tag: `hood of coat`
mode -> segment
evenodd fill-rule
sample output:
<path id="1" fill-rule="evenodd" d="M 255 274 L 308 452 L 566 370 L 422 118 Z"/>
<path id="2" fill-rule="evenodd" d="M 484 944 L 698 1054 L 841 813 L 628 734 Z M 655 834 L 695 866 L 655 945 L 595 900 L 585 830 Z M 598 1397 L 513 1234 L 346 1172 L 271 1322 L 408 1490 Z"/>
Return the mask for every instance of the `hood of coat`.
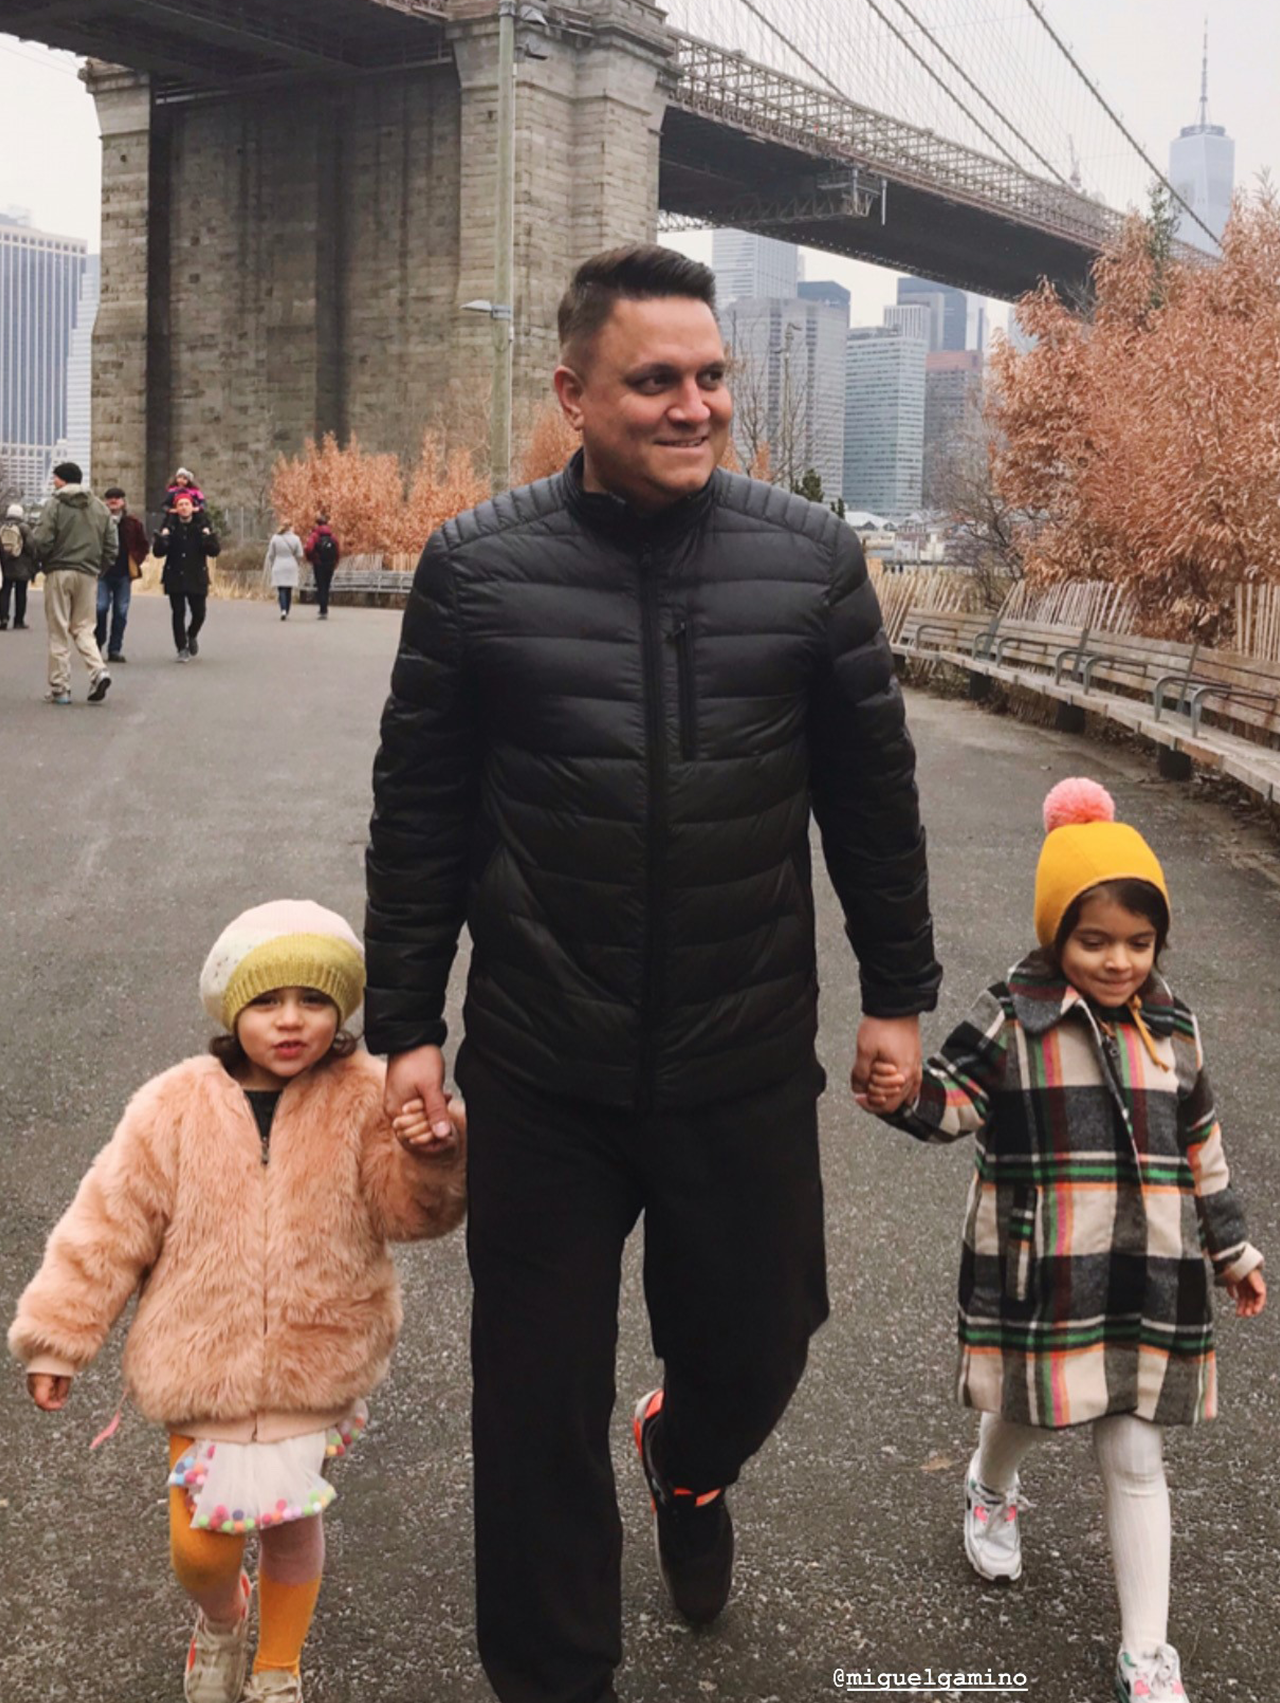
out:
<path id="1" fill-rule="evenodd" d="M 87 508 L 92 500 L 92 494 L 85 486 L 78 484 L 66 484 L 54 490 L 51 500 L 55 500 L 74 508 Z"/>
<path id="2" fill-rule="evenodd" d="M 1006 978 L 1017 1019 L 1027 1033 L 1036 1036 L 1044 1034 L 1078 1005 L 1088 1004 L 1083 995 L 1065 978 L 1045 948 L 1038 948 L 1010 969 Z M 1172 1033 L 1175 1019 L 1175 1002 L 1171 989 L 1159 973 L 1154 970 L 1139 995 L 1141 1020 L 1157 1036 L 1166 1037 Z"/>

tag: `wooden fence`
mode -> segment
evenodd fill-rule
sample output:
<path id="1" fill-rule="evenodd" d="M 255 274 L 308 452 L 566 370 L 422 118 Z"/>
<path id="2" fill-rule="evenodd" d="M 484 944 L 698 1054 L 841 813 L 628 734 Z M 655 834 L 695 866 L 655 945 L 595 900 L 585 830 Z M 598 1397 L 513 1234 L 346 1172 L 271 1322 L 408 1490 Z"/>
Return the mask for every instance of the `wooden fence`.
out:
<path id="1" fill-rule="evenodd" d="M 1240 584 L 1235 589 L 1235 642 L 1233 648 L 1242 654 L 1270 661 L 1280 661 L 1280 586 L 1268 583 Z"/>
<path id="2" fill-rule="evenodd" d="M 888 573 L 874 562 L 869 565 L 870 576 L 879 600 L 886 633 L 891 643 L 897 642 L 909 611 L 926 609 L 942 613 L 966 612 L 983 608 L 984 604 L 980 583 L 970 573 L 940 569 L 903 573 Z"/>
<path id="3" fill-rule="evenodd" d="M 1024 580 L 1013 585 L 1002 607 L 1001 618 L 1081 629 L 1088 627 L 1094 631 L 1124 634 L 1132 632 L 1134 615 L 1131 602 L 1125 588 L 1108 581 L 1066 582 L 1037 589 Z"/>

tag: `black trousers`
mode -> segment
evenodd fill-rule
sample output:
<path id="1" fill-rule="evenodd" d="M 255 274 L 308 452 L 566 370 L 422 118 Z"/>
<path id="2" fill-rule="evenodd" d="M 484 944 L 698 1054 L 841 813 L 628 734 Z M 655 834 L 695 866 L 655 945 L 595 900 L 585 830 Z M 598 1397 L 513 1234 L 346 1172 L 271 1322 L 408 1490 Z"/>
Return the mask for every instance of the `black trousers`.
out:
<path id="1" fill-rule="evenodd" d="M 169 599 L 172 615 L 172 631 L 176 648 L 180 651 L 186 649 L 191 638 L 196 637 L 204 624 L 207 602 L 207 596 L 186 596 L 181 593 L 169 593 Z M 189 604 L 190 622 L 186 622 L 186 608 Z"/>
<path id="2" fill-rule="evenodd" d="M 467 1245 L 473 1281 L 472 1352 L 478 1640 L 483 1665 L 500 1703 L 613 1703 L 613 1672 L 621 1658 L 621 1530 L 610 1453 L 621 1258 L 624 1241 L 644 1212 L 644 1284 L 655 1354 L 664 1361 L 663 1461 L 672 1482 L 697 1493 L 733 1483 L 781 1417 L 803 1374 L 810 1337 L 828 1314 L 816 1103 L 824 1081 L 819 1068 L 765 1091 L 676 1113 L 641 1115 L 554 1096 L 519 1083 L 464 1046 L 456 1069 L 468 1106 L 469 1144 Z M 630 1494 L 646 1496 L 638 1463 Z"/>
<path id="3" fill-rule="evenodd" d="M 20 623 L 25 622 L 28 591 L 28 581 L 24 579 L 16 579 L 5 575 L 0 586 L 0 619 L 7 623 L 9 619 L 11 598 L 13 602 L 15 620 Z"/>
<path id="4" fill-rule="evenodd" d="M 327 614 L 329 603 L 331 586 L 335 570 L 333 566 L 324 567 L 319 564 L 313 564 L 313 574 L 320 614 Z"/>

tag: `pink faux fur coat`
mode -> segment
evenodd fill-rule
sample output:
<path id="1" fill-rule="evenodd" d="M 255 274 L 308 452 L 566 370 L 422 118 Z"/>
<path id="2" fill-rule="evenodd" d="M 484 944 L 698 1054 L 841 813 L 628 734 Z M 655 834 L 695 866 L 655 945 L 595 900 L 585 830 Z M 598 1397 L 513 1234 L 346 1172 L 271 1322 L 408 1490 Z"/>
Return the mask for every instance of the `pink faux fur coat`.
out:
<path id="1" fill-rule="evenodd" d="M 22 1295 L 8 1343 L 29 1370 L 76 1374 L 88 1366 L 139 1283 L 141 1294 L 124 1352 L 125 1385 L 143 1414 L 175 1432 L 223 1440 L 276 1440 L 331 1425 L 384 1377 L 402 1320 L 399 1286 L 387 1243 L 442 1235 L 460 1223 L 465 1209 L 465 1142 L 441 1157 L 416 1156 L 398 1143 L 381 1108 L 386 1067 L 363 1052 L 316 1067 L 282 1092 L 271 1131 L 269 1163 L 263 1164 L 257 1126 L 244 1092 L 211 1055 L 192 1058 L 149 1081 L 132 1099 L 113 1138 L 97 1157 L 49 1242 L 41 1269 Z"/>

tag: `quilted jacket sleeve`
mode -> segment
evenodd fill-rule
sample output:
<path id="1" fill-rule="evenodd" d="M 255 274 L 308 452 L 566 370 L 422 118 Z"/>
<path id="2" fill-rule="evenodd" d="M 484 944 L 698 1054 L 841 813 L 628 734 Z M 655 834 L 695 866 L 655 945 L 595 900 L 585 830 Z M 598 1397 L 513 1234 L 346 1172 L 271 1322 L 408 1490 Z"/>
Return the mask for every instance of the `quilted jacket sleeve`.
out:
<path id="1" fill-rule="evenodd" d="M 450 560 L 442 532 L 429 540 L 418 567 L 406 610 L 374 771 L 374 806 L 367 862 L 366 951 L 367 955 L 366 1038 L 371 1051 L 391 1054 L 426 1045 L 443 1045 L 446 1034 L 443 1012 L 449 974 L 465 914 L 470 833 L 478 782 L 479 739 Z"/>
<path id="2" fill-rule="evenodd" d="M 990 1121 L 993 1095 L 1004 1077 L 1007 1054 L 1009 1017 L 997 988 L 985 990 L 964 1020 L 953 1030 L 940 1052 L 925 1061 L 920 1092 L 915 1105 L 882 1120 L 926 1142 L 950 1142 L 981 1131 Z"/>
<path id="3" fill-rule="evenodd" d="M 856 535 L 842 524 L 837 537 L 827 602 L 827 656 L 811 709 L 812 795 L 827 867 L 845 915 L 846 932 L 859 961 L 864 1013 L 879 1017 L 900 1017 L 934 1008 L 942 973 L 934 957 L 924 833 L 919 814 L 914 748 L 906 728 L 904 706 L 876 599 Z"/>
<path id="4" fill-rule="evenodd" d="M 173 1204 L 174 1178 L 159 1135 L 160 1096 L 151 1083 L 133 1099 L 109 1144 L 96 1156 L 73 1201 L 50 1236 L 41 1268 L 22 1294 L 8 1340 L 12 1353 L 32 1370 L 80 1373 L 91 1363 L 141 1279 L 158 1256 Z"/>
<path id="5" fill-rule="evenodd" d="M 1243 1210 L 1232 1187 L 1197 1023 L 1195 1029 L 1197 1073 L 1191 1092 L 1179 1101 L 1181 1138 L 1193 1173 L 1201 1235 L 1217 1282 L 1238 1281 L 1263 1263 L 1263 1256 L 1247 1239 Z"/>

